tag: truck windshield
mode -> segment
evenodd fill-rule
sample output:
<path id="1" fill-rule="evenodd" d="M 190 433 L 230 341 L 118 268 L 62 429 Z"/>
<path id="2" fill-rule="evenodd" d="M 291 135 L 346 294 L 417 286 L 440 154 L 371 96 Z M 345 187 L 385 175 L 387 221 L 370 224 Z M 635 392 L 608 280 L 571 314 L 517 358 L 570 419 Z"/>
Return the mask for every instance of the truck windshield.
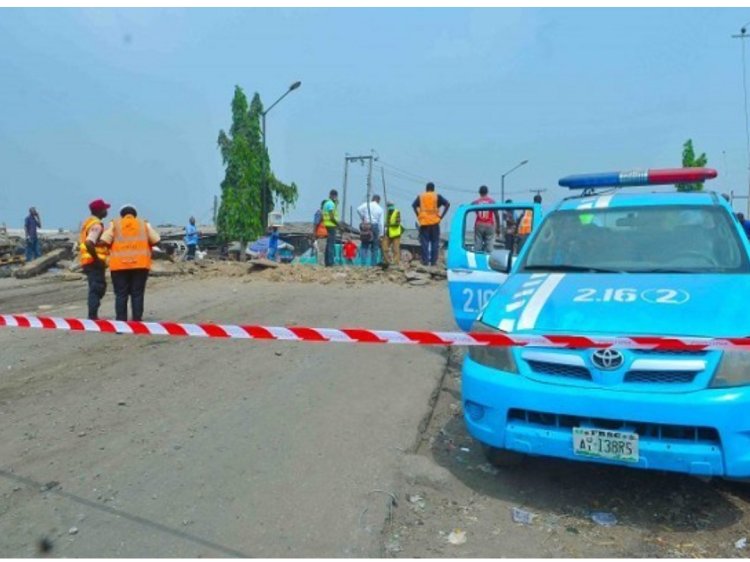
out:
<path id="1" fill-rule="evenodd" d="M 747 254 L 734 224 L 734 218 L 721 207 L 701 206 L 645 206 L 640 207 L 588 209 L 557 211 L 549 215 L 534 239 L 520 270 L 530 272 L 567 270 L 572 271 L 647 273 L 745 273 L 750 271 Z"/>

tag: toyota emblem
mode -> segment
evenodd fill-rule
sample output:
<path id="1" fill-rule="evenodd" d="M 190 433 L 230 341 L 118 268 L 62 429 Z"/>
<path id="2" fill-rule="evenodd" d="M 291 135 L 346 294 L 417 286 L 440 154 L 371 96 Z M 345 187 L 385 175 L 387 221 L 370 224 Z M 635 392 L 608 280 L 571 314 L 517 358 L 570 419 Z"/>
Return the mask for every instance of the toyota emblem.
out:
<path id="1" fill-rule="evenodd" d="M 592 361 L 597 368 L 604 370 L 615 370 L 622 366 L 624 359 L 622 353 L 614 349 L 608 348 L 600 349 L 594 352 L 592 356 Z"/>

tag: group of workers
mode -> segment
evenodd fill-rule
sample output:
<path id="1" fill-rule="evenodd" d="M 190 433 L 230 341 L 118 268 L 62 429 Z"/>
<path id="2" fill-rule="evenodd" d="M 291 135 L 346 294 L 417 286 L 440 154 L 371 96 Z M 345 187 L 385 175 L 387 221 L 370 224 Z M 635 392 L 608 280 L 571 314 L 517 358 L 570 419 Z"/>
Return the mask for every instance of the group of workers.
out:
<path id="1" fill-rule="evenodd" d="M 107 290 L 106 269 L 109 268 L 115 295 L 115 314 L 118 321 L 128 321 L 128 301 L 130 300 L 133 321 L 141 321 L 143 316 L 146 284 L 151 267 L 153 246 L 159 243 L 160 237 L 147 221 L 139 217 L 136 209 L 132 204 L 125 205 L 120 209 L 119 217 L 115 219 L 105 228 L 104 221 L 111 205 L 99 198 L 89 204 L 90 215 L 82 224 L 79 239 L 79 259 L 88 282 L 88 318 L 94 320 L 98 319 L 100 303 Z"/>
<path id="2" fill-rule="evenodd" d="M 387 265 L 400 263 L 400 240 L 404 231 L 401 214 L 393 202 L 388 202 L 386 212 L 380 205 L 380 195 L 373 195 L 371 200 L 356 208 L 360 221 L 359 229 L 360 245 L 359 252 L 361 264 L 377 265 L 377 247 L 382 249 L 382 264 Z M 474 228 L 474 251 L 489 253 L 494 247 L 495 237 L 500 236 L 502 223 L 504 232 L 504 246 L 512 252 L 519 250 L 531 232 L 533 213 L 529 208 L 518 217 L 510 210 L 503 211 L 501 220 L 497 210 L 477 211 Z M 435 191 L 434 182 L 428 182 L 423 193 L 418 195 L 412 204 L 419 228 L 420 259 L 423 266 L 437 266 L 440 249 L 440 224 L 450 209 L 450 202 Z M 329 267 L 334 265 L 337 231 L 342 225 L 339 212 L 338 193 L 335 189 L 330 191 L 328 199 L 323 200 L 314 220 L 315 243 L 318 254 L 318 263 Z M 342 254 L 346 263 L 352 263 L 356 254 L 356 245 L 349 236 L 343 240 Z M 489 189 L 484 185 L 479 188 L 479 198 L 472 202 L 473 205 L 492 205 L 496 202 L 488 195 Z M 541 195 L 534 196 L 534 203 L 541 204 Z"/>
<path id="3" fill-rule="evenodd" d="M 362 265 L 378 265 L 378 248 L 382 253 L 383 264 L 400 264 L 400 241 L 404 230 L 402 224 L 401 214 L 393 202 L 388 202 L 385 211 L 380 204 L 381 199 L 379 195 L 373 195 L 371 201 L 364 203 L 358 207 L 357 212 L 360 219 L 359 231 L 360 243 L 359 254 Z M 318 263 L 327 267 L 334 266 L 336 259 L 336 243 L 337 231 L 342 225 L 339 212 L 338 193 L 335 189 L 330 191 L 328 199 L 322 201 L 320 209 L 315 216 L 314 223 L 315 245 L 318 257 Z M 344 241 L 342 255 L 346 263 L 353 263 L 357 253 L 356 244 L 349 238 Z"/>
<path id="4" fill-rule="evenodd" d="M 500 218 L 500 213 L 496 210 L 477 210 L 474 227 L 474 252 L 489 253 L 494 249 L 495 237 L 501 235 L 501 221 L 503 226 L 502 231 L 504 235 L 504 248 L 513 253 L 520 251 L 531 232 L 533 223 L 533 210 L 527 209 L 518 217 L 512 210 L 507 209 L 502 212 L 502 222 Z M 488 195 L 489 189 L 484 185 L 479 188 L 479 198 L 472 202 L 472 205 L 493 205 L 497 202 Z M 542 204 L 541 195 L 536 194 L 533 199 L 534 204 Z M 512 204 L 512 199 L 506 199 L 505 204 Z"/>
<path id="5" fill-rule="evenodd" d="M 79 239 L 79 259 L 88 283 L 88 319 L 98 320 L 100 304 L 107 290 L 106 269 L 109 268 L 115 295 L 115 313 L 117 321 L 127 321 L 129 300 L 132 320 L 141 321 L 143 316 L 146 285 L 152 262 L 152 248 L 160 242 L 160 236 L 147 221 L 139 217 L 136 208 L 129 204 L 120 208 L 119 215 L 105 228 L 104 221 L 111 206 L 101 198 L 89 203 L 90 216 L 82 223 Z M 361 264 L 377 265 L 378 248 L 382 251 L 383 264 L 400 265 L 400 241 L 404 231 L 401 214 L 393 202 L 388 202 L 385 210 L 380 206 L 380 195 L 373 195 L 371 200 L 358 206 Z M 435 183 L 429 182 L 411 205 L 418 220 L 422 264 L 435 266 L 438 261 L 440 246 L 440 224 L 450 208 L 450 202 L 435 192 Z M 315 233 L 320 264 L 329 267 L 334 265 L 337 230 L 342 226 L 339 213 L 338 192 L 333 189 L 315 217 Z M 497 210 L 477 211 L 474 231 L 476 252 L 490 252 L 494 246 L 495 236 L 500 234 L 501 222 Z M 526 211 L 519 220 L 509 211 L 504 211 L 505 247 L 512 250 L 517 239 L 520 245 L 531 230 L 531 211 Z M 25 220 L 26 252 L 29 261 L 40 255 L 37 229 L 42 227 L 38 212 L 33 206 Z M 194 259 L 199 235 L 193 216 L 186 228 L 187 261 Z M 346 263 L 352 263 L 356 255 L 356 246 L 349 237 L 344 245 Z M 478 205 L 496 203 L 488 194 L 488 187 L 482 186 L 479 190 L 480 197 L 472 203 Z M 534 199 L 535 203 L 542 203 L 538 194 Z"/>

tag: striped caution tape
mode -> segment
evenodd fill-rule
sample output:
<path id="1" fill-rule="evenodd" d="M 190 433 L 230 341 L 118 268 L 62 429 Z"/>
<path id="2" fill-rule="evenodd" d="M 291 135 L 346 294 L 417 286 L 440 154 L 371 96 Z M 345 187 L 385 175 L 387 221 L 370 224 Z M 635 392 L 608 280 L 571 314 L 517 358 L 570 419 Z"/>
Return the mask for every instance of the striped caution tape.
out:
<path id="1" fill-rule="evenodd" d="M 0 327 L 23 328 L 142 335 L 258 340 L 269 340 L 330 343 L 402 344 L 444 346 L 513 346 L 571 348 L 604 348 L 613 347 L 637 349 L 684 351 L 701 351 L 714 349 L 729 350 L 750 350 L 750 338 L 710 338 L 647 336 L 611 337 L 568 335 L 541 335 L 473 332 L 411 331 L 374 330 L 360 328 L 340 329 L 316 328 L 295 326 L 281 327 L 271 327 L 252 325 L 196 324 L 191 323 L 118 321 L 2 314 L 0 318 Z"/>

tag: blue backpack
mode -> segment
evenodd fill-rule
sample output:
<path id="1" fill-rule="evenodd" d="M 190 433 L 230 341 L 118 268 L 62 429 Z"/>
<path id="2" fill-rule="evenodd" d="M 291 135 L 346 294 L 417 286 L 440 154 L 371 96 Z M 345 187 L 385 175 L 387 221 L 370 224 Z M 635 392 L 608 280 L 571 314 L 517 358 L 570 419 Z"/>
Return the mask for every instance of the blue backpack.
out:
<path id="1" fill-rule="evenodd" d="M 315 213 L 314 217 L 313 224 L 316 228 L 319 225 L 322 220 L 322 212 L 319 208 Z"/>

